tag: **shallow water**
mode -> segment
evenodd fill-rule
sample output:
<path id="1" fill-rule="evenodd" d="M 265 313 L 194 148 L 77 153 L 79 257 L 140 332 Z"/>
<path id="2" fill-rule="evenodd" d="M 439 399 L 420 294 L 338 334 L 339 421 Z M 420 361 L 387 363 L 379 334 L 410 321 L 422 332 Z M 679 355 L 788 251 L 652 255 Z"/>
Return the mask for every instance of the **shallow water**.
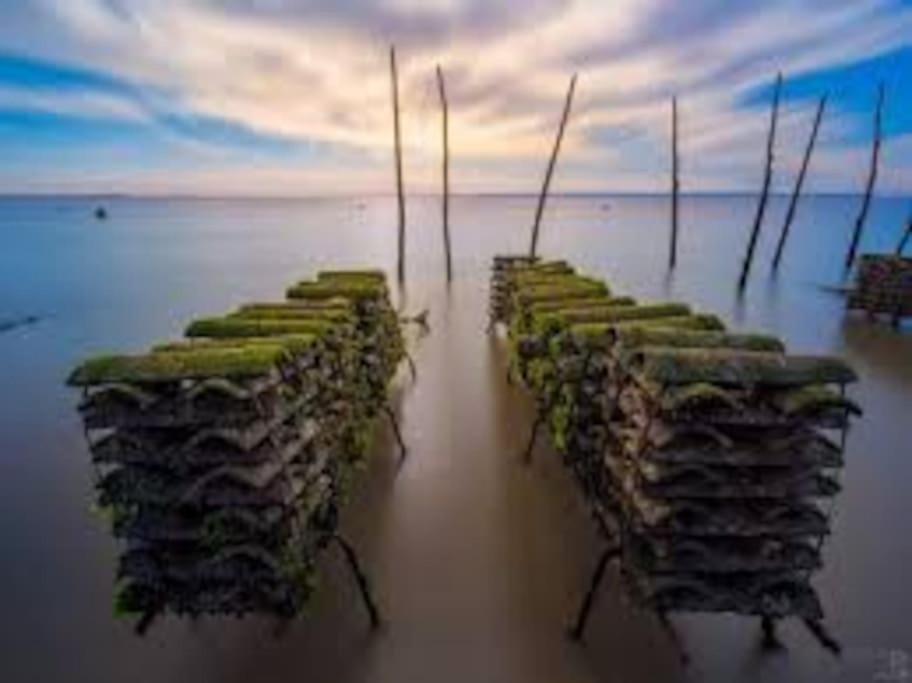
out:
<path id="1" fill-rule="evenodd" d="M 797 623 L 782 626 L 787 653 L 761 654 L 756 620 L 699 616 L 676 619 L 693 662 L 685 674 L 655 620 L 631 608 L 611 584 L 599 596 L 584 647 L 571 644 L 562 635 L 599 552 L 598 540 L 570 479 L 544 444 L 530 469 L 516 463 L 532 416 L 527 397 L 504 383 L 502 348 L 484 334 L 488 269 L 492 254 L 525 250 L 533 197 L 458 197 L 452 204 L 456 281 L 449 291 L 443 286 L 438 203 L 429 197 L 409 201 L 407 311 L 431 307 L 432 336 L 413 343 L 419 382 L 400 379 L 397 397 L 412 456 L 399 470 L 388 435 L 382 436 L 342 526 L 361 550 L 388 624 L 372 635 L 340 559 L 326 556 L 321 589 L 309 615 L 276 640 L 268 623 L 258 620 L 188 623 L 162 619 L 143 640 L 110 614 L 116 546 L 91 511 L 90 470 L 72 393 L 62 385 L 68 369 L 85 354 L 101 350 L 136 350 L 179 333 L 190 317 L 224 310 L 246 299 L 276 299 L 287 284 L 322 266 L 370 264 L 395 269 L 394 206 L 388 198 L 284 201 L 107 200 L 108 221 L 93 219 L 94 201 L 0 199 L 0 321 L 40 315 L 39 322 L 0 334 L 4 392 L 0 402 L 0 538 L 2 542 L 0 642 L 4 680 L 182 681 L 187 680 L 483 681 L 822 680 L 907 680 L 912 674 L 911 594 L 905 576 L 912 554 L 906 521 L 912 513 L 909 404 L 912 399 L 912 334 L 844 315 L 842 299 L 820 287 L 841 282 L 841 265 L 858 200 L 850 197 L 810 197 L 801 205 L 780 275 L 769 277 L 769 260 L 786 201 L 776 197 L 770 207 L 746 297 L 738 300 L 734 287 L 755 201 L 748 197 L 686 197 L 682 204 L 681 249 L 674 277 L 666 276 L 667 201 L 648 197 L 554 198 L 549 206 L 540 249 L 607 278 L 615 290 L 645 299 L 678 298 L 718 314 L 736 328 L 769 330 L 785 338 L 793 350 L 842 353 L 862 375 L 852 394 L 867 411 L 850 432 L 843 491 L 836 500 L 833 535 L 825 547 L 825 568 L 816 578 L 829 625 L 846 648 L 841 662 L 826 654 Z M 861 251 L 893 249 L 907 206 L 899 199 L 875 202 Z"/>

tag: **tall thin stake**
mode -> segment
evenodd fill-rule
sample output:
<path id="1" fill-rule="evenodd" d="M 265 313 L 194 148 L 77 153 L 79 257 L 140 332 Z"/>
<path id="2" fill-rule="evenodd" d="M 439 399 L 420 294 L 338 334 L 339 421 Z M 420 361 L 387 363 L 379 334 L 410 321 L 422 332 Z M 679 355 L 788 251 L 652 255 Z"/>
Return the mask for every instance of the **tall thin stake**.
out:
<path id="1" fill-rule="evenodd" d="M 443 149 L 442 170 L 443 187 L 442 208 L 443 234 L 445 253 L 447 283 L 452 281 L 452 271 L 451 248 L 449 228 L 449 159 L 448 136 L 448 107 L 443 72 L 441 66 L 437 65 L 436 70 L 438 87 L 442 111 L 442 145 Z"/>
<path id="2" fill-rule="evenodd" d="M 395 46 L 390 47 L 390 60 L 394 122 L 395 167 L 396 171 L 398 203 L 398 257 L 397 272 L 399 284 L 405 281 L 405 227 L 406 219 L 403 183 L 401 140 L 398 88 L 398 79 Z"/>
<path id="3" fill-rule="evenodd" d="M 912 214 L 908 219 L 906 231 L 898 243 L 895 253 L 896 256 L 901 256 L 910 240 L 912 237 Z"/>
<path id="4" fill-rule="evenodd" d="M 676 265 L 678 232 L 678 205 L 679 185 L 678 168 L 679 164 L 678 151 L 677 99 L 673 96 L 672 101 L 672 167 L 671 190 L 672 194 L 671 199 L 671 231 L 669 261 L 669 269 L 674 269 Z"/>
<path id="5" fill-rule="evenodd" d="M 574 74 L 571 80 L 562 115 L 558 132 L 546 172 L 537 207 L 532 232 L 530 248 L 530 256 L 535 257 L 536 255 L 541 219 L 543 214 L 553 172 L 555 167 L 571 106 L 578 75 Z"/>
<path id="6" fill-rule="evenodd" d="M 764 180 L 750 239 L 744 259 L 738 285 L 739 290 L 743 290 L 747 282 L 767 203 L 772 177 L 772 170 L 774 155 L 774 148 L 782 81 L 782 73 L 777 74 L 772 106 L 769 132 L 767 141 L 766 162 Z"/>
<path id="7" fill-rule="evenodd" d="M 819 128 L 827 101 L 827 97 L 825 94 L 819 101 L 810 137 L 808 141 L 800 170 L 793 191 L 780 235 L 772 265 L 772 271 L 778 270 L 785 246 L 796 211 L 806 174 L 818 134 Z"/>
<path id="8" fill-rule="evenodd" d="M 861 236 L 868 212 L 873 191 L 876 182 L 878 171 L 882 132 L 882 116 L 885 94 L 884 84 L 881 82 L 878 87 L 878 94 L 875 112 L 871 162 L 864 198 L 855 225 L 851 242 L 845 260 L 845 266 L 846 270 L 850 269 L 855 260 Z"/>

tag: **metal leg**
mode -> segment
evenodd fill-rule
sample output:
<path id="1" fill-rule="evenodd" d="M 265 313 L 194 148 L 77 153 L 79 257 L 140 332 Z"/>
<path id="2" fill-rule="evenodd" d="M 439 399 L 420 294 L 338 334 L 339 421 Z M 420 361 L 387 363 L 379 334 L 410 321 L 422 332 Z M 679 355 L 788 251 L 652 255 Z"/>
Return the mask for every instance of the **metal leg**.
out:
<path id="1" fill-rule="evenodd" d="M 776 626 L 776 621 L 771 617 L 765 615 L 761 617 L 762 643 L 763 648 L 770 651 L 782 649 L 783 646 L 777 635 Z"/>
<path id="2" fill-rule="evenodd" d="M 417 371 L 415 362 L 410 353 L 406 349 L 404 352 L 404 356 L 409 367 L 410 372 L 413 382 L 417 381 Z"/>
<path id="3" fill-rule="evenodd" d="M 161 608 L 153 608 L 144 612 L 134 628 L 135 633 L 139 636 L 144 636 L 153 623 L 157 618 L 161 612 Z"/>
<path id="4" fill-rule="evenodd" d="M 395 413 L 391 407 L 386 403 L 382 409 L 388 418 L 396 440 L 400 450 L 400 462 L 405 460 L 407 453 L 407 448 L 401 433 Z"/>
<path id="5" fill-rule="evenodd" d="M 841 645 L 828 631 L 821 620 L 817 619 L 810 619 L 806 618 L 802 620 L 807 628 L 823 647 L 831 652 L 836 656 L 840 656 L 842 649 Z"/>
<path id="6" fill-rule="evenodd" d="M 685 648 L 681 637 L 666 613 L 662 611 L 658 611 L 657 616 L 660 624 L 678 653 L 682 665 L 686 666 L 689 664 L 690 658 Z"/>
<path id="7" fill-rule="evenodd" d="M 367 578 L 362 570 L 356 553 L 352 546 L 339 534 L 333 534 L 332 540 L 336 542 L 342 550 L 348 565 L 354 577 L 362 599 L 368 613 L 372 630 L 378 628 L 381 622 L 378 610 L 372 596 Z"/>
<path id="8" fill-rule="evenodd" d="M 528 465 L 531 464 L 535 443 L 536 445 L 538 431 L 544 422 L 545 418 L 545 411 L 541 409 L 537 410 L 535 419 L 532 426 L 528 443 L 523 455 L 523 462 Z"/>
<path id="9" fill-rule="evenodd" d="M 571 640 L 576 641 L 582 640 L 590 612 L 595 600 L 596 595 L 604 576 L 609 561 L 619 554 L 619 549 L 616 545 L 605 549 L 600 557 L 590 581 L 589 586 L 579 610 L 573 626 L 569 629 L 568 634 Z"/>

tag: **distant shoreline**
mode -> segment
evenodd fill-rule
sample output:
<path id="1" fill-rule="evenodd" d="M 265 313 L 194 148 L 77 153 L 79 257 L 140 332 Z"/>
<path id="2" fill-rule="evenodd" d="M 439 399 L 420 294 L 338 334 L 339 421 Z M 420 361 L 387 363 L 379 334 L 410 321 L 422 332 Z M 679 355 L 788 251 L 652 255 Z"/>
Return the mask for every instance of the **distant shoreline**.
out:
<path id="1" fill-rule="evenodd" d="M 365 193 L 313 195 L 245 195 L 143 194 L 121 193 L 101 194 L 79 193 L 0 193 L 0 201 L 17 200 L 80 200 L 100 202 L 113 201 L 297 201 L 354 200 L 381 198 L 395 199 L 395 193 Z M 665 198 L 671 196 L 666 192 L 574 192 L 550 193 L 548 198 L 583 199 L 632 198 Z M 451 193 L 452 197 L 487 198 L 536 198 L 538 193 L 501 192 L 481 192 L 477 193 Z M 727 191 L 708 192 L 681 192 L 682 197 L 730 198 L 757 197 L 757 192 L 741 191 Z M 847 198 L 862 197 L 862 192 L 803 192 L 803 198 L 817 197 L 824 198 Z M 875 193 L 873 197 L 883 199 L 908 199 L 909 195 L 902 193 Z M 419 198 L 438 197 L 440 193 L 430 192 L 409 193 L 406 198 Z M 789 192 L 770 192 L 771 197 L 790 197 Z"/>

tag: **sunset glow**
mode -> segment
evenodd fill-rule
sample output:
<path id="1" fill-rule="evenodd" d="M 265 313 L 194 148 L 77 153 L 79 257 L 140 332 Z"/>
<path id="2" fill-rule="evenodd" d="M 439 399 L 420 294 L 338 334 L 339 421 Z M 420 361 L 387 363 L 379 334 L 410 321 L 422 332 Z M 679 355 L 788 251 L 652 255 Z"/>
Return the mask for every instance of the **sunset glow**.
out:
<path id="1" fill-rule="evenodd" d="M 912 4 L 891 0 L 736 3 L 706 0 L 696 2 L 524 0 L 520 2 L 369 0 L 295 2 L 279 0 L 28 0 L 4 5 L 0 27 L 0 137 L 5 153 L 0 166 L 0 192 L 117 192 L 233 194 L 299 194 L 382 192 L 392 189 L 389 45 L 396 44 L 399 57 L 407 188 L 414 192 L 437 188 L 440 126 L 434 66 L 444 66 L 450 98 L 455 192 L 536 191 L 570 76 L 577 71 L 581 79 L 554 191 L 663 191 L 667 188 L 669 104 L 673 92 L 680 97 L 684 191 L 753 190 L 760 182 L 770 83 L 780 69 L 786 77 L 776 188 L 791 184 L 818 97 L 828 91 L 832 99 L 807 190 L 851 192 L 862 186 L 877 79 L 886 79 L 888 90 L 882 192 L 912 191 Z"/>

